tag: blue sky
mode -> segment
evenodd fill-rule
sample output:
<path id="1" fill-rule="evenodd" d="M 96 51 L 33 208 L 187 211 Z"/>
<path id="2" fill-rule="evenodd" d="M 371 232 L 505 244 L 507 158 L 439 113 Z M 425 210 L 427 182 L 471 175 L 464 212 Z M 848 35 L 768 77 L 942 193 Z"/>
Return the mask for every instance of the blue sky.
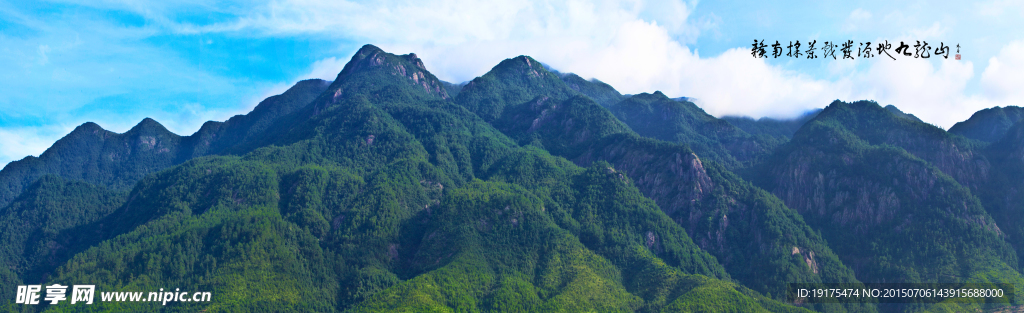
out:
<path id="1" fill-rule="evenodd" d="M 820 1 L 512 1 L 378 1 L 366 2 L 291 0 L 253 1 L 164 1 L 32 1 L 0 2 L 0 164 L 38 154 L 78 125 L 91 120 L 112 131 L 123 132 L 150 116 L 177 133 L 188 136 L 203 123 L 249 112 L 262 98 L 280 93 L 299 80 L 309 78 L 333 79 L 358 47 L 369 42 L 394 53 L 416 52 L 435 75 L 455 83 L 477 77 L 505 58 L 527 54 L 560 70 L 606 81 L 624 93 L 662 91 L 671 96 L 692 96 L 710 114 L 788 117 L 836 100 L 870 99 L 897 106 L 945 129 L 981 108 L 1024 104 L 1024 5 L 1019 1 L 854 1 L 843 3 Z M 963 59 L 857 59 L 853 60 L 755 59 L 749 53 L 753 39 L 764 39 L 766 43 L 800 41 L 894 42 L 924 40 L 932 44 L 960 45 Z"/>

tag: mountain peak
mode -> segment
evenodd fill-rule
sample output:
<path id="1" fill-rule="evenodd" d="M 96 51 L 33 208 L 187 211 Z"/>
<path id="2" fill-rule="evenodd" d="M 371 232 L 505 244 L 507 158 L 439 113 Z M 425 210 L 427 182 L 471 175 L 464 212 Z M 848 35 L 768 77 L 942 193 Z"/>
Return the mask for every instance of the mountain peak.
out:
<path id="1" fill-rule="evenodd" d="M 293 86 L 286 90 L 285 93 L 290 92 L 294 90 L 300 89 L 301 87 L 310 86 L 320 86 L 329 85 L 330 81 L 325 80 L 317 78 L 311 78 L 313 79 L 308 79 L 300 81 Z"/>
<path id="2" fill-rule="evenodd" d="M 658 90 L 653 93 L 646 93 L 646 92 L 634 95 L 630 98 L 637 98 L 634 100 L 638 100 L 644 102 L 658 101 L 671 100 L 671 99 Z"/>
<path id="3" fill-rule="evenodd" d="M 170 135 L 173 137 L 178 137 L 178 135 L 168 130 L 163 125 L 149 117 L 146 117 L 124 134 L 145 135 L 151 136 L 158 135 Z"/>
<path id="4" fill-rule="evenodd" d="M 425 65 L 416 54 L 397 55 L 389 53 L 375 46 L 367 44 L 357 51 L 339 74 L 330 89 L 336 91 L 338 96 L 351 93 L 352 89 L 361 90 L 366 87 L 377 88 L 373 82 L 380 80 L 380 76 L 372 79 L 366 78 L 350 80 L 349 78 L 360 73 L 372 75 L 399 76 L 404 77 L 407 83 L 418 88 L 422 88 L 429 94 L 445 99 L 450 98 L 440 81 L 426 69 Z M 349 85 L 348 87 L 342 88 L 343 85 Z"/>
<path id="5" fill-rule="evenodd" d="M 147 117 L 142 120 L 135 126 L 130 130 L 134 130 L 138 129 L 141 130 L 160 129 L 167 130 L 163 125 L 151 118 Z"/>
<path id="6" fill-rule="evenodd" d="M 339 79 L 344 75 L 366 67 L 376 67 L 385 65 L 385 63 L 391 63 L 391 65 L 400 65 L 400 63 L 408 62 L 422 70 L 426 70 L 422 61 L 415 53 L 411 53 L 404 55 L 395 55 L 387 52 L 371 44 L 367 44 L 360 48 L 345 67 L 339 75 Z"/>
<path id="7" fill-rule="evenodd" d="M 379 48 L 373 45 L 367 44 L 362 47 L 357 51 L 339 74 L 335 82 L 341 82 L 343 77 L 350 75 L 354 72 L 366 67 L 378 66 L 383 64 L 385 52 Z"/>
<path id="8" fill-rule="evenodd" d="M 55 142 L 53 146 L 57 146 L 59 144 L 63 142 L 77 140 L 85 138 L 93 138 L 97 137 L 101 138 L 109 132 L 103 128 L 99 125 L 93 122 L 85 122 L 66 135 L 66 136 Z M 72 138 L 78 138 L 76 139 L 70 139 Z"/>
<path id="9" fill-rule="evenodd" d="M 513 59 L 513 60 L 523 62 L 528 66 L 531 67 L 536 66 L 534 65 L 543 67 L 541 63 L 536 61 L 536 60 L 529 56 L 523 55 L 521 55 L 514 58 Z"/>
<path id="10" fill-rule="evenodd" d="M 75 128 L 72 132 L 72 133 L 79 132 L 93 132 L 102 131 L 106 130 L 104 129 L 99 125 L 95 123 L 90 121 L 91 122 L 86 122 L 79 126 Z"/>
<path id="11" fill-rule="evenodd" d="M 834 111 L 845 111 L 850 110 L 860 112 L 877 112 L 888 111 L 874 101 L 868 100 L 863 100 L 848 102 L 837 99 L 824 108 L 823 113 Z"/>
<path id="12" fill-rule="evenodd" d="M 950 133 L 958 134 L 968 138 L 989 142 L 993 142 L 997 141 L 1005 135 L 1014 124 L 1024 119 L 1024 108 L 1013 106 L 995 107 L 981 110 L 976 112 L 967 120 L 957 123 L 949 129 Z"/>
<path id="13" fill-rule="evenodd" d="M 381 53 L 385 51 L 376 46 L 371 44 L 366 44 L 360 48 L 353 57 L 353 59 L 363 59 L 370 55 L 377 53 Z"/>
<path id="14" fill-rule="evenodd" d="M 501 116 L 505 106 L 521 104 L 539 96 L 545 96 L 561 100 L 567 99 L 578 94 L 556 75 L 548 70 L 539 62 L 528 56 L 523 55 L 513 58 L 505 59 L 485 74 L 472 80 L 460 90 L 458 102 L 459 104 L 480 116 L 486 121 L 492 121 Z"/>
<path id="15" fill-rule="evenodd" d="M 514 58 L 506 59 L 499 63 L 494 69 L 505 68 L 511 68 L 537 70 L 542 70 L 546 72 L 550 72 L 542 64 L 531 57 L 525 55 L 521 55 Z"/>
<path id="16" fill-rule="evenodd" d="M 513 79 L 523 82 L 531 81 L 539 87 L 545 85 L 539 81 L 551 80 L 546 86 L 552 87 L 556 81 L 561 82 L 561 78 L 557 75 L 549 70 L 540 62 L 526 55 L 521 55 L 516 57 L 504 60 L 490 70 L 485 76 L 489 75 L 499 77 L 503 80 Z"/>
<path id="17" fill-rule="evenodd" d="M 906 118 L 915 121 L 920 122 L 924 122 L 917 117 L 915 115 L 906 113 L 898 109 L 898 108 L 891 104 L 888 105 L 883 108 L 889 111 L 895 115 L 899 117 Z"/>
<path id="18" fill-rule="evenodd" d="M 875 101 L 871 100 L 862 100 L 850 102 L 846 102 L 839 100 L 834 100 L 831 104 L 821 111 L 820 117 L 837 116 L 846 116 L 852 118 L 857 115 L 860 118 L 889 120 L 893 117 L 899 119 L 903 119 L 926 125 L 932 125 L 924 122 L 912 114 L 905 113 L 893 105 L 882 106 Z"/>

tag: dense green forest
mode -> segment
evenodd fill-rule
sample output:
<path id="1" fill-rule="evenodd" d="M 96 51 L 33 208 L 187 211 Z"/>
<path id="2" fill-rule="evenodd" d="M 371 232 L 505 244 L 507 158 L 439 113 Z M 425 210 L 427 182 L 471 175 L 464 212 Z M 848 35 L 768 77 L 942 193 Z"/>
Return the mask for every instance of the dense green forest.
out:
<path id="1" fill-rule="evenodd" d="M 1000 227 L 967 185 L 981 184 L 977 168 L 988 164 L 981 155 L 975 156 L 972 143 L 925 123 L 899 115 L 870 101 L 847 103 L 836 100 L 798 131 L 791 140 L 755 171 L 754 180 L 799 212 L 807 222 L 817 229 L 863 282 L 966 282 L 1019 284 L 1021 280 L 1017 256 Z"/>
<path id="2" fill-rule="evenodd" d="M 751 185 L 711 159 L 702 160 L 687 146 L 639 136 L 611 113 L 584 95 L 576 95 L 564 100 L 556 98 L 561 94 L 572 94 L 574 90 L 542 77 L 554 76 L 528 57 L 519 57 L 503 62 L 462 90 L 458 101 L 467 108 L 483 108 L 472 102 L 487 103 L 504 109 L 500 118 L 492 122 L 496 127 L 522 144 L 541 147 L 553 154 L 564 157 L 582 166 L 601 161 L 610 163 L 626 177 L 633 179 L 642 193 L 656 202 L 666 214 L 684 227 L 701 248 L 716 256 L 732 276 L 749 287 L 784 301 L 787 282 L 821 283 L 830 282 L 859 283 L 851 271 L 838 260 L 819 235 L 806 225 L 797 214 L 772 195 Z M 502 104 L 500 98 L 494 96 L 509 92 L 494 92 L 509 87 L 534 91 L 533 100 L 518 105 Z M 818 307 L 823 310 L 872 311 L 873 307 L 850 303 L 844 307 Z M 522 80 L 509 72 L 539 72 L 532 80 Z M 659 93 L 637 97 L 669 99 Z M 804 252 L 793 254 L 794 247 Z M 611 107 L 624 106 L 634 104 L 616 104 Z"/>
<path id="3" fill-rule="evenodd" d="M 415 54 L 394 55 L 368 44 L 358 51 L 333 82 L 310 79 L 260 103 L 252 112 L 221 122 L 208 122 L 195 134 L 180 137 L 149 118 L 121 135 L 91 123 L 84 123 L 41 155 L 10 163 L 0 173 L 0 274 L 2 309 L 15 312 L 165 311 L 176 312 L 838 312 L 955 311 L 998 308 L 998 304 L 791 303 L 786 295 L 787 283 L 1007 283 L 1021 285 L 1020 262 L 1024 239 L 1024 179 L 1024 122 L 1004 112 L 1009 125 L 997 129 L 967 130 L 985 123 L 967 123 L 950 133 L 875 102 L 837 102 L 793 120 L 715 118 L 692 102 L 671 99 L 660 92 L 623 95 L 606 83 L 552 70 L 528 56 L 506 59 L 482 76 L 460 85 L 438 80 Z M 98 292 L 174 289 L 212 292 L 211 302 L 102 302 L 91 304 L 26 305 L 14 303 L 16 285 L 95 284 Z M 999 139 L 975 138 L 972 134 L 996 132 Z"/>

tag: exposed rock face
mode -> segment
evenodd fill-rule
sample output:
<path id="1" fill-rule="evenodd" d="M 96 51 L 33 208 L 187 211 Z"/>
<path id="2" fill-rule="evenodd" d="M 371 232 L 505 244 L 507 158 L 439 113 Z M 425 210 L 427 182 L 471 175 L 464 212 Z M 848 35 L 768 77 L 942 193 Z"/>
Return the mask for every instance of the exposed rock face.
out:
<path id="1" fill-rule="evenodd" d="M 645 196 L 654 200 L 665 213 L 683 227 L 698 246 L 712 254 L 739 280 L 758 284 L 756 289 L 782 295 L 781 285 L 765 281 L 791 274 L 764 270 L 768 263 L 789 258 L 789 251 L 780 247 L 799 246 L 814 247 L 815 251 L 826 251 L 828 262 L 823 265 L 817 253 L 792 261 L 800 266 L 807 266 L 807 271 L 789 279 L 808 282 L 833 281 L 857 282 L 851 271 L 840 263 L 823 242 L 797 215 L 763 190 L 756 189 L 735 175 L 725 174 L 722 165 L 709 163 L 683 145 L 640 137 L 631 132 L 607 111 L 589 99 L 573 98 L 561 101 L 541 96 L 506 110 L 501 119 L 494 122 L 496 127 L 522 143 L 539 144 L 553 154 L 562 156 L 581 166 L 588 166 L 594 162 L 605 161 L 613 166 L 607 170 L 610 175 L 625 175 L 622 179 L 635 185 Z M 659 240 L 645 235 L 644 244 L 654 252 L 659 250 Z M 823 271 L 833 276 L 819 277 Z M 780 233 L 778 229 L 786 229 L 788 233 Z"/>
<path id="2" fill-rule="evenodd" d="M 155 145 L 156 147 L 156 138 L 152 136 L 141 136 L 139 139 L 141 146 L 145 149 L 152 149 Z"/>
<path id="3" fill-rule="evenodd" d="M 572 159 L 574 163 L 585 165 L 600 160 L 614 160 L 615 167 L 630 177 L 641 191 L 647 196 L 655 200 L 670 217 L 683 212 L 689 212 L 696 202 L 700 201 L 712 191 L 714 185 L 697 156 L 692 153 L 679 152 L 668 156 L 660 155 L 639 149 L 627 142 L 620 144 L 615 144 L 596 149 L 588 149 L 580 156 Z M 657 169 L 652 169 L 652 164 L 658 164 Z"/>
<path id="4" fill-rule="evenodd" d="M 658 149 L 655 141 L 628 134 L 628 129 L 602 108 L 588 99 L 576 98 L 564 101 L 551 101 L 549 97 L 543 96 L 516 107 L 495 124 L 506 133 L 528 136 L 535 134 L 544 137 L 545 147 L 554 153 L 562 155 L 579 165 L 586 166 L 596 161 L 608 161 L 619 171 L 630 177 L 643 193 L 656 201 L 670 217 L 682 210 L 688 210 L 712 191 L 714 183 L 705 171 L 703 163 L 698 156 L 682 146 L 665 147 Z"/>
<path id="5" fill-rule="evenodd" d="M 901 147 L 914 155 L 927 161 L 938 168 L 944 173 L 951 176 L 959 183 L 975 191 L 987 182 L 990 175 L 991 165 L 985 157 L 976 153 L 971 149 L 956 141 L 952 138 L 946 136 L 931 138 L 908 132 L 888 132 L 880 143 L 885 143 Z"/>
<path id="6" fill-rule="evenodd" d="M 338 76 L 332 88 L 343 88 L 341 84 L 349 80 L 356 81 L 360 79 L 352 78 L 360 73 L 382 71 L 390 75 L 405 77 L 408 83 L 422 89 L 428 94 L 443 99 L 451 99 L 440 80 L 427 71 L 422 61 L 415 54 L 395 55 L 388 53 L 372 45 L 364 45 L 355 55 Z M 363 85 L 364 82 L 360 82 L 356 85 Z"/>
<path id="7" fill-rule="evenodd" d="M 689 157 L 690 161 L 690 165 L 688 172 L 693 176 L 691 180 L 695 182 L 692 194 L 693 198 L 698 201 L 703 199 L 705 195 L 709 194 L 714 186 L 712 181 L 704 168 L 703 164 L 696 154 L 690 153 Z M 683 161 L 677 153 L 677 162 Z"/>
<path id="8" fill-rule="evenodd" d="M 800 255 L 803 259 L 808 269 L 813 273 L 818 275 L 819 269 L 817 262 L 814 258 L 814 252 L 805 249 L 806 253 L 802 251 L 797 247 L 794 246 L 792 249 L 791 255 Z"/>
<path id="9" fill-rule="evenodd" d="M 888 170 L 898 171 L 905 174 L 899 179 L 883 182 L 873 181 L 866 177 L 850 177 L 836 170 L 821 172 L 811 168 L 808 164 L 818 157 L 825 157 L 821 153 L 810 155 L 792 155 L 787 163 L 792 165 L 772 172 L 778 174 L 773 192 L 789 206 L 805 216 L 814 216 L 826 219 L 838 225 L 851 227 L 854 234 L 864 234 L 885 222 L 909 216 L 898 216 L 896 212 L 903 212 L 897 193 L 911 196 L 912 201 L 926 201 L 934 190 L 936 177 L 934 172 L 930 172 L 921 162 L 896 162 L 882 167 Z"/>
<path id="10" fill-rule="evenodd" d="M 813 273 L 818 274 L 819 270 L 816 260 L 814 258 L 814 252 L 812 251 L 808 251 L 808 253 L 804 258 L 804 259 L 808 266 L 812 271 Z"/>
<path id="11" fill-rule="evenodd" d="M 877 158 L 867 158 L 851 155 L 838 156 L 842 163 L 851 167 L 865 169 L 863 173 L 854 174 L 840 167 L 824 168 L 812 168 L 810 164 L 819 163 L 822 158 L 834 157 L 818 150 L 803 150 L 789 155 L 784 166 L 776 167 L 773 193 L 803 215 L 823 218 L 836 225 L 851 228 L 854 234 L 867 234 L 878 226 L 896 221 L 905 221 L 893 230 L 900 232 L 913 218 L 912 210 L 908 209 L 952 192 L 964 193 L 965 191 L 947 190 L 956 186 L 955 182 L 942 180 L 943 173 L 922 161 L 879 153 Z M 967 211 L 966 205 L 947 208 L 955 216 L 964 217 L 981 212 Z M 984 227 L 994 226 L 984 219 L 971 217 L 967 219 Z M 870 172 L 891 174 L 884 180 L 879 180 Z"/>

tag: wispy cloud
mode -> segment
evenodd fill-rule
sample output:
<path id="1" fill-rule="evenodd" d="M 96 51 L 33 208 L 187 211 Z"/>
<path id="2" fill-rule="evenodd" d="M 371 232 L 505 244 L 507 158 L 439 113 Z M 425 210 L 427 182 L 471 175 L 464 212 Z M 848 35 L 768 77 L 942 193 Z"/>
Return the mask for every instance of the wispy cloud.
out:
<path id="1" fill-rule="evenodd" d="M 0 160 L 7 160 L 3 164 L 10 161 L 20 160 L 30 155 L 38 156 L 57 140 L 61 138 L 75 128 L 71 125 L 49 125 L 45 126 L 13 127 L 0 127 Z"/>
<path id="2" fill-rule="evenodd" d="M 842 28 L 845 31 L 855 31 L 864 25 L 870 25 L 873 16 L 870 12 L 861 8 L 857 8 L 851 12 Z"/>
<path id="3" fill-rule="evenodd" d="M 316 61 L 311 67 L 308 73 L 300 76 L 301 79 L 311 79 L 316 78 L 330 81 L 334 80 L 344 67 L 348 60 L 346 59 L 335 57 L 329 57 Z"/>
<path id="4" fill-rule="evenodd" d="M 981 81 L 985 91 L 984 95 L 994 101 L 1003 103 L 1005 105 L 1024 105 L 1024 75 L 1024 41 L 1015 41 L 1002 48 L 998 55 L 990 58 L 988 67 L 984 71 L 981 76 Z"/>

